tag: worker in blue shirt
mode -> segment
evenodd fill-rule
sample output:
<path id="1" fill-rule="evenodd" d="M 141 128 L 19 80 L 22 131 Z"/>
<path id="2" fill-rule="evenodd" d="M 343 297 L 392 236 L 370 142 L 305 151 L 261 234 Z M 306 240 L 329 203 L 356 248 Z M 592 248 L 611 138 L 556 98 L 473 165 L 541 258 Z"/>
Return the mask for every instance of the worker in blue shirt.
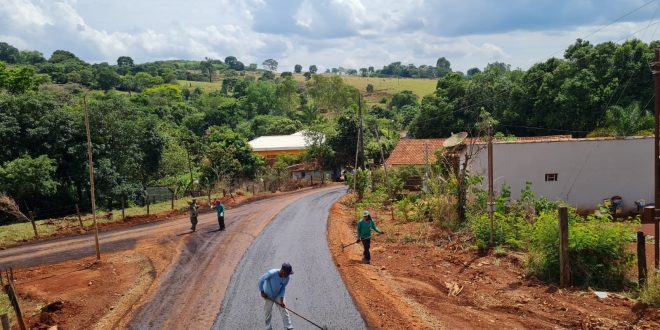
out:
<path id="1" fill-rule="evenodd" d="M 273 304 L 276 303 L 280 311 L 283 321 L 284 327 L 287 329 L 293 329 L 289 313 L 285 308 L 286 306 L 284 300 L 285 291 L 289 281 L 289 277 L 293 272 L 292 266 L 288 263 L 283 263 L 280 269 L 272 269 L 263 274 L 259 279 L 258 285 L 261 295 L 265 300 L 265 306 L 264 306 L 266 330 L 272 330 L 271 321 Z"/>

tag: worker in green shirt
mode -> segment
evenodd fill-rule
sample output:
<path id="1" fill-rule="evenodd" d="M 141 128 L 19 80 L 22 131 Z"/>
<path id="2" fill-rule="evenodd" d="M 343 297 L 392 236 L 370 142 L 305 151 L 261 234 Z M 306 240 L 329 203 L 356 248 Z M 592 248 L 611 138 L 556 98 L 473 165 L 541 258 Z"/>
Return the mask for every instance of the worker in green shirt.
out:
<path id="1" fill-rule="evenodd" d="M 224 231 L 225 229 L 224 213 L 225 211 L 224 205 L 221 201 L 217 200 L 215 200 L 213 205 L 212 208 L 216 210 L 217 214 L 218 223 L 220 228 L 219 231 Z"/>
<path id="2" fill-rule="evenodd" d="M 357 242 L 362 242 L 364 249 L 362 262 L 369 264 L 371 259 L 370 250 L 370 245 L 371 231 L 372 229 L 381 235 L 383 233 L 376 225 L 369 212 L 365 210 L 363 213 L 363 218 L 358 221 L 357 230 Z"/>

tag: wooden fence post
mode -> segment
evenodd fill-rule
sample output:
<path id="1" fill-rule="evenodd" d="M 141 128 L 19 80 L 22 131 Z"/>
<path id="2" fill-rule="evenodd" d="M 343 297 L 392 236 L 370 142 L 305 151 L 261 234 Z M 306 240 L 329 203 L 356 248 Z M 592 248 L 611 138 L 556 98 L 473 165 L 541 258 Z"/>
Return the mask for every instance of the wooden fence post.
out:
<path id="1" fill-rule="evenodd" d="M 645 240 L 645 234 L 641 231 L 637 231 L 637 248 L 638 270 L 638 282 L 641 287 L 645 283 L 647 276 L 646 251 L 645 250 L 646 243 Z"/>
<path id="2" fill-rule="evenodd" d="M 125 197 L 123 194 L 121 197 L 121 206 L 122 216 L 122 220 L 126 219 L 125 218 Z"/>
<path id="3" fill-rule="evenodd" d="M 77 216 L 79 223 L 81 229 L 84 229 L 84 226 L 80 212 L 78 204 L 76 202 L 75 207 Z"/>
<path id="4" fill-rule="evenodd" d="M 171 210 L 174 210 L 175 200 L 175 193 L 176 192 L 172 191 L 171 196 Z"/>
<path id="5" fill-rule="evenodd" d="M 7 314 L 4 314 L 0 315 L 0 321 L 2 325 L 2 329 L 5 330 L 11 330 L 10 328 L 9 319 Z"/>
<path id="6" fill-rule="evenodd" d="M 151 214 L 150 213 L 150 202 L 149 195 L 147 194 L 145 195 L 146 203 L 146 207 L 147 215 Z"/>
<path id="7" fill-rule="evenodd" d="M 27 328 L 23 317 L 15 290 L 13 286 L 13 272 L 10 267 L 10 273 L 7 274 L 8 283 L 4 285 L 4 289 L 8 296 L 16 315 L 18 324 L 21 330 L 27 330 Z"/>
<path id="8" fill-rule="evenodd" d="M 34 218 L 35 218 L 34 213 L 33 211 L 29 211 L 28 214 L 30 220 L 34 233 L 35 237 L 39 237 L 36 225 Z"/>
<path id="9" fill-rule="evenodd" d="M 570 285 L 570 268 L 568 230 L 568 208 L 562 205 L 559 209 L 559 230 L 560 240 L 559 244 L 560 254 L 560 286 L 565 287 Z"/>

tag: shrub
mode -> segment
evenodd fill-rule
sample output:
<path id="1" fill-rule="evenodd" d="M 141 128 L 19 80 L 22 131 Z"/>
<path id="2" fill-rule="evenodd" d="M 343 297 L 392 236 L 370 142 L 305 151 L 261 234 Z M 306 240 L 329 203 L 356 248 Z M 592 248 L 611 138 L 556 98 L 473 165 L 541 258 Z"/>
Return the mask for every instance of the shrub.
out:
<path id="1" fill-rule="evenodd" d="M 655 306 L 660 308 L 660 271 L 656 271 L 648 276 L 647 281 L 645 285 L 642 289 L 640 293 L 640 300 L 644 302 Z"/>
<path id="2" fill-rule="evenodd" d="M 569 220 L 569 249 L 572 284 L 580 286 L 589 286 L 601 288 L 621 289 L 625 283 L 625 274 L 634 260 L 634 256 L 626 247 L 634 232 L 634 223 L 612 223 L 610 215 L 598 216 L 590 216 L 585 219 L 578 216 L 572 210 Z M 557 213 L 551 212 L 543 212 L 537 218 L 531 234 L 529 248 L 530 254 L 529 271 L 542 280 L 555 283 L 559 281 L 559 239 Z"/>
<path id="3" fill-rule="evenodd" d="M 519 215 L 515 213 L 504 214 L 496 211 L 493 216 L 493 242 L 497 245 L 505 244 L 517 249 L 523 248 L 529 236 L 532 226 L 528 223 Z M 487 214 L 481 214 L 470 219 L 469 224 L 477 239 L 488 243 L 490 239 L 490 222 Z"/>

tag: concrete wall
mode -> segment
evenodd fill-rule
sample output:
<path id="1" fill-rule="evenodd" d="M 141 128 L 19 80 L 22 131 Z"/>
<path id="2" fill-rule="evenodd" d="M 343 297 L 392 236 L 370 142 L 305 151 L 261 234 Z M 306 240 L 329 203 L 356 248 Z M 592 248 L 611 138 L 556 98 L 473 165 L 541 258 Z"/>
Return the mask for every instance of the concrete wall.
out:
<path id="1" fill-rule="evenodd" d="M 653 155 L 653 137 L 649 138 L 633 138 L 614 140 L 578 140 L 549 142 L 509 143 L 495 143 L 493 151 L 494 157 L 494 187 L 497 192 L 505 182 L 511 187 L 512 198 L 517 199 L 526 181 L 532 182 L 532 189 L 538 197 L 544 196 L 552 200 L 561 200 L 580 209 L 592 209 L 604 199 L 617 195 L 623 197 L 625 210 L 634 209 L 634 200 L 643 199 L 648 203 L 653 202 L 654 186 Z M 487 152 L 483 147 L 469 166 L 470 171 L 484 177 L 484 187 L 487 187 Z M 545 175 L 549 173 L 558 173 L 558 180 L 554 182 L 545 182 Z"/>

